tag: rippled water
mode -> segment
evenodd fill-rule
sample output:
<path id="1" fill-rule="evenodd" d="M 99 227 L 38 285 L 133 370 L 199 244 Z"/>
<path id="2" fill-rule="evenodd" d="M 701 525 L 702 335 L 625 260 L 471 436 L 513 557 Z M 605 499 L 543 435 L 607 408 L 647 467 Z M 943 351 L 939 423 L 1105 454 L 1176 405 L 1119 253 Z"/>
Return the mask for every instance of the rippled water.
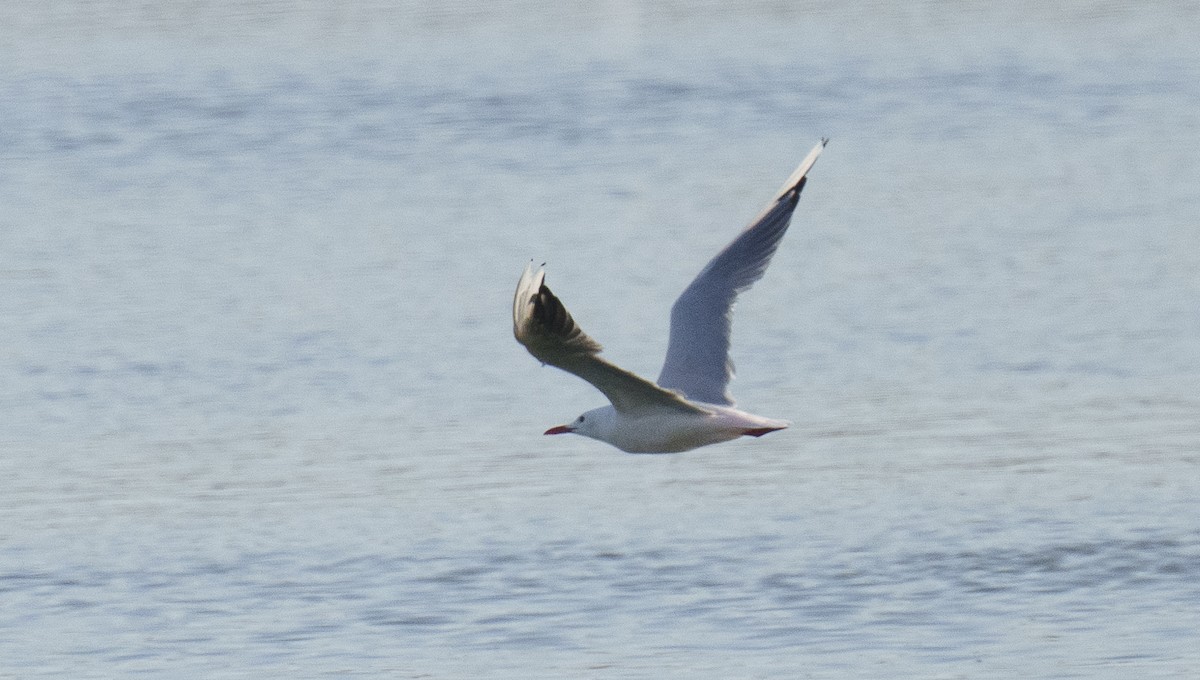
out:
<path id="1" fill-rule="evenodd" d="M 415 4 L 210 3 L 193 6 L 15 2 L 0 10 L 0 52 L 13 67 L 0 76 L 0 476 L 0 677 L 1087 677 L 1194 677 L 1200 670 L 1200 224 L 1200 63 L 1192 46 L 1200 18 L 1189 4 L 1016 3 L 988 11 L 934 3 L 891 5 L 615 3 L 588 9 L 520 2 L 433 9 Z M 510 338 L 510 291 L 527 260 L 548 261 L 550 283 L 617 364 L 654 376 L 666 341 L 666 309 L 697 269 L 754 213 L 819 136 L 831 137 L 772 270 L 737 308 L 734 392 L 746 409 L 795 423 L 785 432 L 674 456 L 629 456 L 588 440 L 538 434 L 603 400 L 587 384 L 536 363 Z"/>

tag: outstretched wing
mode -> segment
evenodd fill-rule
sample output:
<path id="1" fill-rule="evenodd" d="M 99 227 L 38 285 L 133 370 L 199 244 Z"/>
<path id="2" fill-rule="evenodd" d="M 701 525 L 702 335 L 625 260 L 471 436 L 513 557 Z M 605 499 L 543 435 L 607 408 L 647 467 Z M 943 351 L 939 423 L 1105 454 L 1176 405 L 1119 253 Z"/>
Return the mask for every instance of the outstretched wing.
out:
<path id="1" fill-rule="evenodd" d="M 729 353 L 733 305 L 738 295 L 762 277 L 786 230 L 806 182 L 806 176 L 827 142 L 824 138 L 794 171 L 778 194 L 760 215 L 735 239 L 710 261 L 677 300 L 672 308 L 669 345 L 665 362 L 657 382 L 662 387 L 680 391 L 692 400 L 721 405 L 733 405 L 733 399 L 727 388 L 734 372 Z"/>
<path id="2" fill-rule="evenodd" d="M 544 283 L 544 270 L 533 271 L 532 262 L 523 273 L 514 296 L 513 318 L 515 338 L 538 360 L 579 376 L 600 390 L 619 412 L 630 414 L 649 408 L 660 409 L 664 408 L 683 412 L 702 413 L 707 412 L 690 404 L 679 395 L 606 361 L 598 356 L 601 346 L 582 331 L 560 301 Z"/>

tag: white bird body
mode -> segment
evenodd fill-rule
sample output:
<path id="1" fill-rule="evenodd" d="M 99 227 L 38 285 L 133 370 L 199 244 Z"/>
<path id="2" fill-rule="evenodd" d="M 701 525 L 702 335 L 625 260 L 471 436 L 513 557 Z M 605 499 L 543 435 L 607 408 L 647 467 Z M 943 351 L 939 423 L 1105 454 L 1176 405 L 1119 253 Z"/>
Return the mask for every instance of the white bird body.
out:
<path id="1" fill-rule="evenodd" d="M 691 402 L 710 412 L 703 414 L 689 414 L 666 410 L 653 411 L 625 416 L 611 406 L 600 407 L 584 413 L 571 424 L 552 428 L 547 434 L 575 433 L 606 442 L 625 452 L 634 453 L 675 453 L 730 440 L 746 435 L 757 436 L 788 427 L 788 422 L 761 417 L 731 407 Z"/>
<path id="2" fill-rule="evenodd" d="M 796 169 L 769 206 L 701 271 L 672 307 L 669 350 L 656 385 L 599 357 L 601 347 L 578 327 L 567 310 L 544 283 L 544 271 L 527 266 L 517 286 L 513 306 L 514 336 L 536 359 L 582 377 L 606 395 L 612 405 L 587 411 L 570 424 L 550 428 L 545 434 L 574 433 L 603 441 L 629 453 L 676 453 L 745 436 L 758 436 L 788 427 L 788 422 L 758 416 L 735 408 L 727 387 L 734 370 L 728 355 L 735 297 L 761 278 L 789 224 L 808 174 L 827 141 L 823 139 Z"/>

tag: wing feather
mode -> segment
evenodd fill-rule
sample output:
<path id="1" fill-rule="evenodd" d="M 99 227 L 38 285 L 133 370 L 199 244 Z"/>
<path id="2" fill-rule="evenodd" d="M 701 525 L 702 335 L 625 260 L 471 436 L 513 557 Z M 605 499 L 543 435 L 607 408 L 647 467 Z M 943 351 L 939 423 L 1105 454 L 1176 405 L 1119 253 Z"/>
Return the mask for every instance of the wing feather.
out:
<path id="1" fill-rule="evenodd" d="M 806 182 L 806 176 L 827 142 L 824 138 L 794 171 L 778 194 L 742 233 L 713 258 L 678 298 L 672 307 L 669 345 L 666 358 L 657 382 L 662 387 L 680 391 L 692 400 L 721 405 L 734 405 L 728 386 L 734 374 L 734 367 L 729 355 L 733 307 L 738 295 L 751 287 L 765 272 L 788 226 Z"/>
<path id="2" fill-rule="evenodd" d="M 561 302 L 544 283 L 544 270 L 533 271 L 532 263 L 527 267 L 518 284 L 514 297 L 513 321 L 515 338 L 538 360 L 574 374 L 590 383 L 602 392 L 619 412 L 630 414 L 649 408 L 662 408 L 691 413 L 706 413 L 677 394 L 610 363 L 598 356 L 602 347 L 579 327 Z"/>

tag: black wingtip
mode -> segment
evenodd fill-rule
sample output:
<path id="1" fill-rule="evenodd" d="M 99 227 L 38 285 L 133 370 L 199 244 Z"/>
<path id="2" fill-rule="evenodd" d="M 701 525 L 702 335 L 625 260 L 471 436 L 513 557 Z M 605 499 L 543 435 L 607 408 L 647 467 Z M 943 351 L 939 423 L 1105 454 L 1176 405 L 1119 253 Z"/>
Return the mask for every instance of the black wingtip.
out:
<path id="1" fill-rule="evenodd" d="M 546 328 L 557 329 L 561 324 L 566 311 L 561 303 L 544 283 L 543 283 L 533 297 L 534 306 L 533 317 Z"/>
<path id="2" fill-rule="evenodd" d="M 790 201 L 793 206 L 797 204 L 801 193 L 806 185 L 808 178 L 806 174 L 792 187 L 780 197 L 781 201 L 786 200 Z M 820 138 L 821 147 L 824 148 L 829 142 L 829 137 Z"/>
<path id="3" fill-rule="evenodd" d="M 780 202 L 786 201 L 794 208 L 798 203 L 800 196 L 808 180 L 807 176 L 800 179 L 793 187 L 780 197 Z"/>
<path id="4" fill-rule="evenodd" d="M 583 333 L 563 304 L 543 282 L 533 297 L 533 318 L 546 332 L 559 337 L 562 342 L 573 345 L 576 350 L 588 353 L 596 353 L 602 350 L 600 345 Z"/>

